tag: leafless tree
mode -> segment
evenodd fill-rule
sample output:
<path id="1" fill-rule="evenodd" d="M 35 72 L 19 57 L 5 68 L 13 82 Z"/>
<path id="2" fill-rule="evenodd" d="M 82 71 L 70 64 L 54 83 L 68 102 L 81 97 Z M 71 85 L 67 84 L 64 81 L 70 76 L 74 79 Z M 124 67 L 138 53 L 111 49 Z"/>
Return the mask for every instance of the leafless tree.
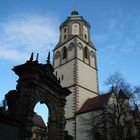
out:
<path id="1" fill-rule="evenodd" d="M 127 95 L 125 96 L 129 97 L 129 100 L 131 107 L 135 108 L 136 104 L 137 105 L 139 110 L 140 110 L 140 86 L 134 86 L 127 82 L 121 73 L 117 72 L 116 72 L 112 74 L 104 81 L 104 83 L 105 85 L 110 87 L 111 88 L 113 87 L 115 94 L 117 95 L 121 88 L 122 91 L 123 89 L 123 92 Z"/>
<path id="2" fill-rule="evenodd" d="M 105 82 L 106 85 L 110 85 L 111 90 L 110 92 L 112 93 L 113 101 L 104 105 L 101 109 L 93 111 L 90 115 L 91 119 L 83 118 L 81 119 L 84 126 L 86 125 L 90 125 L 89 129 L 86 128 L 87 134 L 93 137 L 93 139 L 114 140 L 139 140 L 140 138 L 140 114 L 137 103 L 134 97 L 135 93 L 140 91 L 138 86 L 137 88 L 132 86 L 124 80 L 124 79 L 120 73 L 114 73 L 107 78 Z M 133 110 L 129 104 L 129 99 L 133 100 Z M 139 100 L 140 100 L 140 99 L 136 99 Z"/>

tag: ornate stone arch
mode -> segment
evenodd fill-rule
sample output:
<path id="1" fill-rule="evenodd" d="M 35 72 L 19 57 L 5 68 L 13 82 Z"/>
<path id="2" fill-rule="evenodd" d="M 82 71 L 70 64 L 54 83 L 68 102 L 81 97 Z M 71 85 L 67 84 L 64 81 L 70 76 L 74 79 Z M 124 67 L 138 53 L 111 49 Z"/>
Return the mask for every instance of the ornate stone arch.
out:
<path id="1" fill-rule="evenodd" d="M 84 58 L 89 59 L 89 50 L 85 45 L 84 52 Z"/>
<path id="2" fill-rule="evenodd" d="M 12 114 L 14 118 L 18 119 L 20 121 L 20 125 L 18 135 L 18 140 L 30 140 L 32 136 L 32 131 L 33 121 L 34 111 L 33 111 L 35 106 L 38 102 L 45 103 L 48 107 L 50 111 L 49 129 L 48 136 L 48 140 L 64 140 L 64 130 L 65 126 L 64 107 L 66 103 L 66 98 L 70 93 L 70 91 L 66 88 L 62 88 L 62 87 L 57 79 L 53 73 L 53 68 L 49 61 L 46 61 L 49 63 L 45 64 L 40 64 L 36 61 L 32 61 L 32 59 L 26 63 L 22 65 L 16 66 L 12 69 L 19 77 L 16 91 L 12 91 L 10 92 L 6 95 L 8 100 L 6 101 L 9 103 L 13 100 L 12 97 L 13 99 L 16 93 L 17 97 L 14 103 L 12 104 L 15 104 L 14 109 L 11 105 L 12 110 L 16 112 L 18 112 Z M 14 93 L 11 97 L 11 92 L 15 92 Z"/>
<path id="3" fill-rule="evenodd" d="M 79 59 L 83 61 L 83 46 L 81 42 L 79 42 L 77 46 L 77 56 Z"/>
<path id="4" fill-rule="evenodd" d="M 83 52 L 83 57 L 85 62 L 89 64 L 90 62 L 90 57 L 89 50 L 87 46 L 85 46 Z"/>
<path id="5" fill-rule="evenodd" d="M 78 43 L 78 47 L 81 51 L 82 48 L 83 51 L 83 45 L 80 43 Z"/>
<path id="6" fill-rule="evenodd" d="M 92 51 L 90 51 L 90 60 L 91 66 L 95 67 L 96 69 L 96 56 L 94 52 Z"/>
<path id="7" fill-rule="evenodd" d="M 62 56 L 62 59 L 67 59 L 67 52 L 68 54 L 67 49 L 65 45 L 62 50 L 62 54 L 61 52 Z"/>
<path id="8" fill-rule="evenodd" d="M 75 47 L 75 44 L 74 43 L 70 43 L 69 48 L 68 46 L 68 51 L 72 51 Z"/>
<path id="9" fill-rule="evenodd" d="M 95 55 L 93 51 L 90 51 L 90 55 L 91 57 L 95 57 Z"/>
<path id="10" fill-rule="evenodd" d="M 55 54 L 54 59 L 58 59 L 60 56 L 60 52 L 58 50 Z"/>
<path id="11" fill-rule="evenodd" d="M 68 55 L 67 59 L 68 61 L 74 58 L 76 54 L 75 49 L 75 44 L 74 43 L 70 43 L 70 45 L 68 47 Z"/>
<path id="12" fill-rule="evenodd" d="M 54 55 L 54 60 L 53 64 L 54 62 L 54 67 L 56 67 L 60 65 L 61 61 L 61 55 L 59 51 L 57 51 Z"/>

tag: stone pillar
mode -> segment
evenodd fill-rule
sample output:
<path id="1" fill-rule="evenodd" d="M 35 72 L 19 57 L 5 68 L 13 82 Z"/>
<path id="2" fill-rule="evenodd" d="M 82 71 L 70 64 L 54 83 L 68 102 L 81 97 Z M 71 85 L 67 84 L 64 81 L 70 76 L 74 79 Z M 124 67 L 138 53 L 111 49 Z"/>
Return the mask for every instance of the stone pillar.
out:
<path id="1" fill-rule="evenodd" d="M 19 119 L 21 123 L 19 131 L 18 140 L 31 140 L 32 134 L 33 118 L 34 115 L 33 108 L 32 96 L 30 96 L 30 93 L 34 92 L 31 90 L 25 89 L 27 90 L 23 90 L 21 93 L 21 97 L 22 97 L 20 100 L 20 114 Z"/>

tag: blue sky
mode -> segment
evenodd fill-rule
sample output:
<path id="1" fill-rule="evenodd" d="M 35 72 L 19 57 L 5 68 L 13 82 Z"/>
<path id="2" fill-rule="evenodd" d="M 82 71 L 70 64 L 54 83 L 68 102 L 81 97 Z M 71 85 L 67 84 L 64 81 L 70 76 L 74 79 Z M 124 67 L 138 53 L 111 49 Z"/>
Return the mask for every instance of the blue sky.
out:
<path id="1" fill-rule="evenodd" d="M 1 0 L 0 3 L 0 71 L 0 101 L 4 98 L 4 94 L 6 94 L 10 89 L 15 89 L 16 85 L 16 81 L 18 78 L 11 69 L 16 65 L 24 63 L 30 56 L 31 52 L 40 53 L 40 62 L 45 63 L 49 49 L 51 52 L 57 43 L 59 38 L 59 26 L 70 14 L 73 9 L 77 9 L 81 15 L 90 23 L 91 27 L 91 34 L 92 40 L 97 50 L 98 73 L 99 75 L 99 85 L 100 91 L 106 91 L 106 87 L 104 87 L 103 82 L 111 73 L 118 71 L 123 74 L 127 81 L 135 85 L 140 85 L 139 71 L 140 69 L 140 14 L 140 1 L 138 0 L 81 0 L 13 0 Z"/>

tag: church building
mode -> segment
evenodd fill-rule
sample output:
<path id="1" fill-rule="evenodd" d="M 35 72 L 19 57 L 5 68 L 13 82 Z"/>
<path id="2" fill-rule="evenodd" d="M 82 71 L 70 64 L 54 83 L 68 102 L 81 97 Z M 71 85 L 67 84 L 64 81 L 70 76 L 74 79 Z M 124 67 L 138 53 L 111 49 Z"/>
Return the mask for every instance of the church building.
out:
<path id="1" fill-rule="evenodd" d="M 35 60 L 32 52 L 30 59 L 23 64 L 16 66 L 12 69 L 18 77 L 16 89 L 15 90 L 11 90 L 4 96 L 8 107 L 7 111 L 4 107 L 0 107 L 0 130 L 2 139 L 9 140 L 9 136 L 13 140 L 41 140 L 80 140 L 97 140 L 101 139 L 108 140 L 124 140 L 128 139 L 133 140 L 140 140 L 140 114 L 138 108 L 136 110 L 132 110 L 129 105 L 129 97 L 121 88 L 117 93 L 112 86 L 112 88 L 108 94 L 99 95 L 98 72 L 96 58 L 96 50 L 91 40 L 90 29 L 89 23 L 75 10 L 70 13 L 72 14 L 60 25 L 60 36 L 58 44 L 54 47 L 53 67 L 50 62 L 50 52 L 45 64 L 39 63 L 38 58 L 38 53 Z M 48 125 L 46 126 L 41 117 L 34 112 L 34 107 L 38 102 L 47 105 L 49 109 L 49 114 Z"/>
<path id="2" fill-rule="evenodd" d="M 132 111 L 129 105 L 129 99 L 123 90 L 119 89 L 118 93 L 114 90 L 114 86 L 107 94 L 99 95 L 98 74 L 97 64 L 96 59 L 96 49 L 91 39 L 90 30 L 90 26 L 88 22 L 81 16 L 80 16 L 78 12 L 74 10 L 68 18 L 61 24 L 60 29 L 60 36 L 59 41 L 54 50 L 53 65 L 54 69 L 54 73 L 62 86 L 67 88 L 71 91 L 70 95 L 66 97 L 65 114 L 66 121 L 65 130 L 72 136 L 74 140 L 97 140 L 102 139 L 111 140 L 115 138 L 116 140 L 125 139 L 139 139 L 139 128 L 134 124 L 132 124 L 133 119 L 134 119 Z M 117 117 L 119 116 L 119 121 L 115 120 L 114 116 Z"/>
<path id="3" fill-rule="evenodd" d="M 61 24 L 60 29 L 60 36 L 59 41 L 55 48 L 54 49 L 54 58 L 53 62 L 54 72 L 57 78 L 59 79 L 62 86 L 68 88 L 72 93 L 67 98 L 67 102 L 65 107 L 66 127 L 65 129 L 68 130 L 69 134 L 73 136 L 75 140 L 80 140 L 77 135 L 80 135 L 77 115 L 76 114 L 82 107 L 85 102 L 90 98 L 96 97 L 99 93 L 98 88 L 98 73 L 96 61 L 96 50 L 93 43 L 92 44 L 90 33 L 90 24 L 81 16 L 80 16 L 78 12 L 74 10 L 75 11 L 72 11 L 70 16 Z"/>

